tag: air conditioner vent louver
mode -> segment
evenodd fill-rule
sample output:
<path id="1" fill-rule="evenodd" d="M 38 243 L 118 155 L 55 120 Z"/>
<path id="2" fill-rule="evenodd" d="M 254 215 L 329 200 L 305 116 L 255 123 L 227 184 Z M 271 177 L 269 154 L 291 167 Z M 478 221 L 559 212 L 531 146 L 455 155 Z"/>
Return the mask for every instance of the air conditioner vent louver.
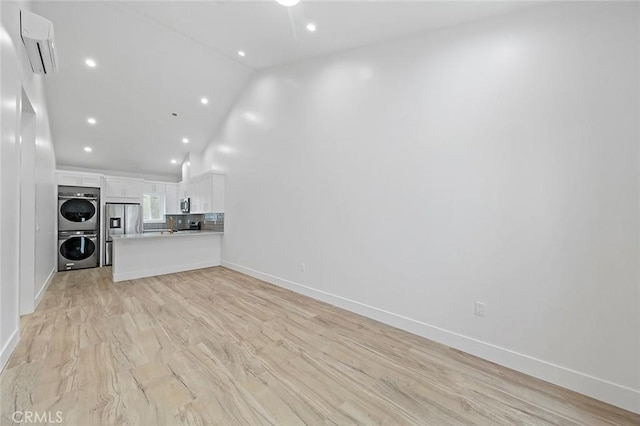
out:
<path id="1" fill-rule="evenodd" d="M 54 36 L 53 25 L 49 20 L 28 11 L 21 11 L 20 17 L 21 29 L 21 35 L 33 72 L 40 74 L 51 74 L 57 72 L 57 55 L 54 46 Z"/>

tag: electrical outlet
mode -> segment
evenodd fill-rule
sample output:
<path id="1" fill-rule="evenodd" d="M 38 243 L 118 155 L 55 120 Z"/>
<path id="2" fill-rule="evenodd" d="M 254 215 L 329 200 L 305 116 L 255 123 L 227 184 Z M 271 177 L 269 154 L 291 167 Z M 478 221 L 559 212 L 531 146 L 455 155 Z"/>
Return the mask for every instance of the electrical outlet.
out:
<path id="1" fill-rule="evenodd" d="M 475 301 L 475 307 L 474 311 L 475 315 L 484 317 L 485 315 L 485 304 L 482 302 Z"/>
<path id="2" fill-rule="evenodd" d="M 300 268 L 301 272 L 306 272 L 306 267 L 305 263 L 301 263 Z"/>

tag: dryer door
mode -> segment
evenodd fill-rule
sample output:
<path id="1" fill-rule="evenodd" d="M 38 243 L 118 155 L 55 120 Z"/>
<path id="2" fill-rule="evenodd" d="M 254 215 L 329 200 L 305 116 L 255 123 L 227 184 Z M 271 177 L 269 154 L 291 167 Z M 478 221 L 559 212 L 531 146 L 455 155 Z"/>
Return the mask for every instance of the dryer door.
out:
<path id="1" fill-rule="evenodd" d="M 98 211 L 96 199 L 82 198 L 60 198 L 58 203 L 59 231 L 72 230 L 98 230 Z"/>
<path id="2" fill-rule="evenodd" d="M 59 239 L 59 271 L 74 269 L 78 269 L 98 266 L 97 245 L 97 239 L 95 235 L 75 235 Z"/>

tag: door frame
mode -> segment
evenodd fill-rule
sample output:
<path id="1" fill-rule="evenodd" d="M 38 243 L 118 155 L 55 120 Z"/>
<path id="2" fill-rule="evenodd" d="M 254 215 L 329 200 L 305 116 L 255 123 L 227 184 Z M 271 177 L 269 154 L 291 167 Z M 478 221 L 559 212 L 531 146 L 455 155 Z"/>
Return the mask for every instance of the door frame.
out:
<path id="1" fill-rule="evenodd" d="M 35 247 L 37 227 L 36 220 L 36 186 L 35 179 L 36 147 L 36 112 L 23 86 L 21 93 L 19 115 L 18 155 L 19 159 L 19 242 L 19 312 L 21 316 L 27 314 L 33 313 L 35 309 L 35 260 L 36 252 Z"/>

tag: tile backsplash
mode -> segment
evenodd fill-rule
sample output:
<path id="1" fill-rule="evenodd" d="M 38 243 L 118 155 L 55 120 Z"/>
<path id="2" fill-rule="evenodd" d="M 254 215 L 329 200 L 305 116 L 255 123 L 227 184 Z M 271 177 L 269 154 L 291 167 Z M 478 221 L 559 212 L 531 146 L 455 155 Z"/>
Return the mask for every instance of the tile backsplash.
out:
<path id="1" fill-rule="evenodd" d="M 169 219 L 173 217 L 176 230 L 189 230 L 189 221 L 198 221 L 202 222 L 202 230 L 206 230 L 220 232 L 224 232 L 224 213 L 208 213 L 206 214 L 183 214 L 165 215 L 165 222 L 153 223 L 144 223 L 143 226 L 144 231 L 163 230 L 168 228 L 169 224 Z"/>
<path id="2" fill-rule="evenodd" d="M 224 213 L 208 213 L 204 215 L 204 220 L 202 223 L 202 229 L 207 230 L 219 232 L 224 232 Z"/>

